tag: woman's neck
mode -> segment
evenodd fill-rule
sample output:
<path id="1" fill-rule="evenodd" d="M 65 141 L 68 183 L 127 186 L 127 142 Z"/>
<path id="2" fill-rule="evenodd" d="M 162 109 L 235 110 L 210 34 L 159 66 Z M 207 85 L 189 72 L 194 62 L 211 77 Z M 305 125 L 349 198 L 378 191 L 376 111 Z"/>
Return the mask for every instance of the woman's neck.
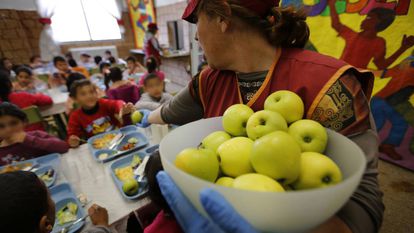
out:
<path id="1" fill-rule="evenodd" d="M 249 73 L 263 71 L 268 70 L 276 59 L 276 54 L 277 48 L 268 43 L 266 39 L 260 36 L 256 35 L 244 35 L 246 36 L 241 36 L 234 39 L 233 49 L 236 53 L 231 54 L 233 62 L 230 65 L 228 69 L 236 72 L 245 73 Z"/>

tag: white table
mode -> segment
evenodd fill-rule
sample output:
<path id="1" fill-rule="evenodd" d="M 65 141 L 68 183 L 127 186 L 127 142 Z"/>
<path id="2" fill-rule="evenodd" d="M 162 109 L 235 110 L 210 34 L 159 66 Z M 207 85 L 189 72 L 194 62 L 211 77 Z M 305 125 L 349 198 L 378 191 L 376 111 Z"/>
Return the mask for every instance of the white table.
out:
<path id="1" fill-rule="evenodd" d="M 70 149 L 68 153 L 62 155 L 60 168 L 62 177 L 57 182 L 69 182 L 72 187 L 77 194 L 84 193 L 90 203 L 86 208 L 95 203 L 104 207 L 108 210 L 110 224 L 117 220 L 118 220 L 149 202 L 149 198 L 144 198 L 132 201 L 125 199 L 117 188 L 110 174 L 110 162 L 103 164 L 96 162 L 93 158 L 86 144 L 85 144 L 75 149 Z"/>
<path id="2" fill-rule="evenodd" d="M 40 110 L 41 115 L 44 117 L 48 116 L 57 115 L 65 112 L 66 108 L 66 102 L 68 98 L 68 93 L 57 90 L 51 89 L 50 91 L 49 89 L 47 94 L 51 97 L 53 101 L 53 105 L 49 106 L 41 107 Z"/>

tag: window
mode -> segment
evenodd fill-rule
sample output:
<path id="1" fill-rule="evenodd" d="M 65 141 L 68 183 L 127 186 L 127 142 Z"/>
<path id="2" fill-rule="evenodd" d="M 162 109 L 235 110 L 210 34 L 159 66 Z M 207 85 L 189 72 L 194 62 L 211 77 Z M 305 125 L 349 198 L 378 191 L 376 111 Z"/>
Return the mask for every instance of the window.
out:
<path id="1" fill-rule="evenodd" d="M 121 39 L 121 35 L 119 26 L 113 12 L 119 12 L 115 0 L 56 0 L 55 4 L 56 4 L 52 18 L 51 17 L 52 22 L 51 26 L 53 31 L 53 36 L 56 41 L 61 42 L 88 41 L 107 40 Z"/>

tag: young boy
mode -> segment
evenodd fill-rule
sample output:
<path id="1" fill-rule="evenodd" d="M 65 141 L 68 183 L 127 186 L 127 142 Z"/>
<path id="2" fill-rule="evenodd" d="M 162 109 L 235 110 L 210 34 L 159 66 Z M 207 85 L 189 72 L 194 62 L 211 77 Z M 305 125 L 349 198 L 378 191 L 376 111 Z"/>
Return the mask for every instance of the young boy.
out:
<path id="1" fill-rule="evenodd" d="M 89 80 L 80 80 L 73 83 L 70 89 L 70 96 L 80 108 L 75 110 L 70 114 L 68 126 L 68 142 L 71 147 L 78 147 L 82 138 L 88 138 L 95 135 L 112 130 L 116 128 L 130 123 L 130 113 L 135 110 L 132 103 L 126 104 L 122 101 L 117 100 L 99 99 L 97 89 Z"/>
<path id="2" fill-rule="evenodd" d="M 67 77 L 72 73 L 72 72 L 67 62 L 64 58 L 60 56 L 56 56 L 55 58 L 54 56 L 53 63 L 54 65 L 57 70 L 57 72 L 55 72 L 49 81 L 50 86 L 53 88 L 58 87 L 65 86 Z"/>
<path id="3" fill-rule="evenodd" d="M 172 97 L 169 93 L 163 92 L 164 88 L 164 83 L 158 75 L 151 73 L 144 78 L 144 89 L 145 93 L 141 96 L 140 100 L 135 105 L 137 109 L 147 109 L 152 111 L 156 109 L 160 106 L 169 101 Z"/>

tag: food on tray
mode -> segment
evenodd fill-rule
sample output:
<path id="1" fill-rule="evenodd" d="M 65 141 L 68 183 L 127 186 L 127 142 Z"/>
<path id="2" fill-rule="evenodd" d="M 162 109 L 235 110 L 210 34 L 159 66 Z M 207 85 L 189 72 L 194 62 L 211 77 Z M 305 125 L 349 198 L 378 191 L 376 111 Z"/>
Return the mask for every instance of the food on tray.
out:
<path id="1" fill-rule="evenodd" d="M 43 182 L 48 183 L 52 181 L 53 179 L 54 173 L 55 173 L 54 169 L 50 168 L 52 169 L 49 169 L 45 172 L 38 175 L 38 176 Z"/>
<path id="2" fill-rule="evenodd" d="M 122 189 L 125 194 L 129 196 L 132 196 L 137 194 L 139 189 L 139 185 L 137 181 L 133 178 L 132 178 L 125 180 L 123 183 Z"/>
<path id="3" fill-rule="evenodd" d="M 31 163 L 21 163 L 23 164 L 11 165 L 6 165 L 1 171 L 0 169 L 0 174 L 5 173 L 17 171 L 23 170 L 28 168 L 32 167 L 33 164 Z"/>
<path id="4" fill-rule="evenodd" d="M 102 153 L 98 155 L 98 159 L 100 160 L 104 160 L 110 157 L 115 154 L 116 154 L 115 152 L 112 152 L 108 153 Z"/>
<path id="5" fill-rule="evenodd" d="M 103 136 L 94 140 L 92 143 L 92 146 L 96 149 L 102 149 L 107 147 L 108 145 L 116 135 L 117 134 L 109 133 L 111 134 L 106 134 Z"/>
<path id="6" fill-rule="evenodd" d="M 134 137 L 130 138 L 129 138 L 127 142 L 133 144 L 134 144 L 138 143 L 138 139 Z"/>
<path id="7" fill-rule="evenodd" d="M 141 158 L 137 155 L 134 155 L 130 165 L 120 168 L 116 168 L 115 170 L 115 174 L 120 181 L 125 181 L 129 179 L 133 179 L 134 177 L 134 169 L 136 169 L 141 162 Z"/>
<path id="8" fill-rule="evenodd" d="M 73 202 L 70 202 L 68 203 L 58 211 L 56 215 L 58 222 L 59 225 L 63 225 L 67 223 L 75 221 L 77 218 L 77 214 L 78 208 L 77 204 Z"/>

